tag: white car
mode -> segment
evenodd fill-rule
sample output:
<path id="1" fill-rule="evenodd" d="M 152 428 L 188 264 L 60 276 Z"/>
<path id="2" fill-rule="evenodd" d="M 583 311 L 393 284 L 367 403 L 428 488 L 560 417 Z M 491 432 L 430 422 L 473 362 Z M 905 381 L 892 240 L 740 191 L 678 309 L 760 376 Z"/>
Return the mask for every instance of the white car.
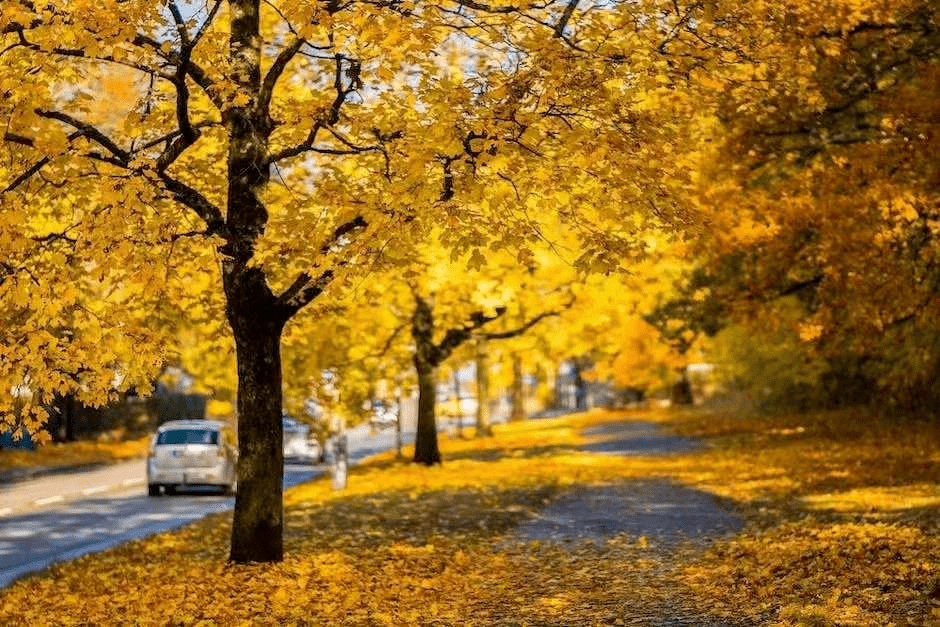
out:
<path id="1" fill-rule="evenodd" d="M 180 489 L 211 487 L 219 489 L 227 494 L 234 494 L 237 485 L 236 464 L 236 453 L 232 438 L 224 424 L 218 421 L 196 419 L 169 421 L 160 426 L 152 439 L 147 462 L 147 473 L 148 495 L 155 497 L 162 493 L 171 494 Z"/>
<path id="2" fill-rule="evenodd" d="M 321 453 L 319 444 L 310 437 L 310 426 L 285 415 L 283 419 L 283 449 L 285 461 L 298 461 L 304 463 L 317 463 L 320 459 Z"/>
<path id="3" fill-rule="evenodd" d="M 398 421 L 398 409 L 396 403 L 388 404 L 379 401 L 375 401 L 372 406 L 371 414 L 369 418 L 369 424 L 375 428 L 380 429 L 397 425 Z"/>

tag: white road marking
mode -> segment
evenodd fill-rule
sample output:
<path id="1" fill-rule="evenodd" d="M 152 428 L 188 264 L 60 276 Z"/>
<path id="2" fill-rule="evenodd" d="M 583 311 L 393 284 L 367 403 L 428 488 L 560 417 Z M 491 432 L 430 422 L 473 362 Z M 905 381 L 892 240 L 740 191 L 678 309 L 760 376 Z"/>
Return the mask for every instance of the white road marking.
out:
<path id="1" fill-rule="evenodd" d="M 12 508 L 6 507 L 8 508 L 4 508 L 0 509 L 0 516 L 4 516 L 12 512 Z"/>
<path id="2" fill-rule="evenodd" d="M 59 502 L 64 500 L 64 495 L 56 495 L 55 496 L 47 497 L 35 500 L 32 504 L 39 506 L 47 505 L 53 503 Z"/>
<path id="3" fill-rule="evenodd" d="M 82 490 L 82 495 L 88 495 L 103 492 L 108 490 L 112 486 L 108 485 L 98 486 Z"/>
<path id="4" fill-rule="evenodd" d="M 127 479 L 123 481 L 122 481 L 121 485 L 127 487 L 125 486 L 129 486 L 137 484 L 143 484 L 145 480 L 141 479 Z"/>

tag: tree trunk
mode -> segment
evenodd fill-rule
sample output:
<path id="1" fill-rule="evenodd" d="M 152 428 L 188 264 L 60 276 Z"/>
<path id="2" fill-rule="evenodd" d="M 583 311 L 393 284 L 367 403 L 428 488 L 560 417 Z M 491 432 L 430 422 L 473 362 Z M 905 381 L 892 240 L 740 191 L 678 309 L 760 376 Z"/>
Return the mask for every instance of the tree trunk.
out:
<path id="1" fill-rule="evenodd" d="M 575 392 L 575 410 L 584 410 L 588 408 L 586 388 L 586 382 L 583 377 L 583 365 L 580 358 L 576 358 L 572 361 L 574 378 L 573 381 Z"/>
<path id="2" fill-rule="evenodd" d="M 537 396 L 540 406 L 539 411 L 545 411 L 553 409 L 557 406 L 557 401 L 555 392 L 556 388 L 555 380 L 556 378 L 554 369 L 540 364 L 537 369 L 537 375 L 538 387 Z"/>
<path id="3" fill-rule="evenodd" d="M 230 0 L 229 76 L 243 101 L 224 110 L 222 118 L 228 134 L 226 243 L 220 247 L 227 316 L 235 337 L 238 381 L 237 411 L 239 447 L 238 486 L 232 532 L 230 559 L 235 562 L 279 562 L 283 557 L 283 443 L 280 339 L 284 324 L 293 312 L 277 299 L 268 286 L 263 269 L 252 263 L 256 243 L 263 233 L 269 215 L 259 197 L 269 179 L 268 139 L 273 127 L 265 102 L 261 102 L 261 69 L 260 0 Z"/>
<path id="4" fill-rule="evenodd" d="M 70 442 L 75 441 L 75 425 L 76 403 L 74 395 L 68 393 L 64 400 L 63 414 L 64 426 L 64 442 Z"/>
<path id="5" fill-rule="evenodd" d="M 237 464 L 238 484 L 232 531 L 230 560 L 241 563 L 280 561 L 283 557 L 283 457 L 282 380 L 280 354 L 280 337 L 283 324 L 276 320 L 263 321 L 247 313 L 239 315 L 239 307 L 230 305 L 241 324 L 232 323 L 235 334 L 238 380 L 237 408 L 239 455 Z"/>
<path id="6" fill-rule="evenodd" d="M 418 411 L 413 462 L 431 465 L 441 463 L 441 458 L 438 443 L 435 413 L 436 397 L 436 372 L 440 361 L 438 349 L 433 341 L 434 325 L 433 314 L 430 304 L 416 293 L 415 298 L 415 308 L 412 318 L 412 336 L 415 342 L 414 362 L 418 379 Z"/>
<path id="7" fill-rule="evenodd" d="M 478 344 L 475 357 L 477 397 L 476 422 L 476 437 L 485 437 L 493 435 L 490 418 L 489 397 L 489 363 L 486 344 L 482 339 Z"/>
<path id="8" fill-rule="evenodd" d="M 423 363 L 416 357 L 415 361 L 418 377 L 418 410 L 415 445 L 414 462 L 429 465 L 437 464 L 442 462 L 438 445 L 435 413 L 436 395 L 436 368 L 428 363 Z"/>
<path id="9" fill-rule="evenodd" d="M 687 368 L 683 367 L 678 370 L 680 378 L 673 386 L 672 391 L 671 400 L 674 405 L 690 405 L 694 403 L 694 399 L 691 384 L 687 372 Z"/>
<path id="10" fill-rule="evenodd" d="M 283 531 L 283 439 L 280 346 L 281 325 L 275 322 L 263 323 L 259 321 L 248 329 L 236 327 L 235 332 L 238 379 L 237 410 L 239 455 L 237 464 L 238 484 L 232 531 L 230 560 L 237 562 L 259 562 L 280 561 L 283 557 L 282 535 Z"/>
<path id="11" fill-rule="evenodd" d="M 459 438 L 463 438 L 463 410 L 459 377 L 459 369 L 454 369 L 452 376 L 454 389 L 456 421 L 456 436 Z"/>
<path id="12" fill-rule="evenodd" d="M 524 380 L 523 376 L 522 361 L 520 356 L 514 354 L 512 358 L 513 376 L 511 395 L 512 404 L 510 420 L 515 421 L 520 421 L 526 419 Z"/>
<path id="13" fill-rule="evenodd" d="M 396 439 L 396 458 L 400 460 L 403 456 L 403 435 L 402 431 L 403 409 L 403 400 L 400 388 L 396 387 Z"/>

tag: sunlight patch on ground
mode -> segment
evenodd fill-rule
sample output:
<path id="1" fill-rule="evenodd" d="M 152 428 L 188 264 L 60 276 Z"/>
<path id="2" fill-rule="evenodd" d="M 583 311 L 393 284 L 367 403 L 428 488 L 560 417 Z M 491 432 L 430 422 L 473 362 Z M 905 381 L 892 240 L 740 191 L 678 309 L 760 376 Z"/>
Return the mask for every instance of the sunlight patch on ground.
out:
<path id="1" fill-rule="evenodd" d="M 811 495 L 804 497 L 803 501 L 812 510 L 832 510 L 840 512 L 860 512 L 893 511 L 915 508 L 936 507 L 940 506 L 940 486 L 936 485 L 921 484 L 903 486 L 859 488 L 843 492 Z"/>

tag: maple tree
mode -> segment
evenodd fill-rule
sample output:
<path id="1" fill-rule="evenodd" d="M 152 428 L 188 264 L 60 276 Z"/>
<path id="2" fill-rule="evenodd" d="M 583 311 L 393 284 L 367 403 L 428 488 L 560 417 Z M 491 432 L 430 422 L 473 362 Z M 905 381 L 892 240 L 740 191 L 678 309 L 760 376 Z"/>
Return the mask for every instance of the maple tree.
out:
<path id="1" fill-rule="evenodd" d="M 474 253 L 462 256 L 447 250 L 435 231 L 427 240 L 413 243 L 413 257 L 406 281 L 396 284 L 390 274 L 374 274 L 369 277 L 373 287 L 361 287 L 360 299 L 367 291 L 375 312 L 357 317 L 359 328 L 369 328 L 373 339 L 352 344 L 345 349 L 345 360 L 352 368 L 345 369 L 343 378 L 374 379 L 379 372 L 384 380 L 399 378 L 399 386 L 403 381 L 400 373 L 413 369 L 413 381 L 418 393 L 417 424 L 413 462 L 431 465 L 441 461 L 437 438 L 437 388 L 441 367 L 450 360 L 459 361 L 474 349 L 478 352 L 497 341 L 539 332 L 542 321 L 557 316 L 572 306 L 571 285 L 578 281 L 577 271 L 549 248 L 533 246 L 524 265 L 518 262 L 516 256 L 504 251 L 490 252 L 484 266 L 477 266 Z"/>
<path id="2" fill-rule="evenodd" d="M 204 295 L 193 303 L 208 312 L 221 305 L 235 344 L 238 386 L 236 407 L 241 451 L 231 558 L 238 562 L 279 560 L 282 556 L 281 337 L 285 324 L 323 293 L 340 294 L 377 258 L 407 268 L 412 243 L 438 224 L 447 227 L 441 241 L 464 253 L 473 248 L 512 249 L 522 260 L 539 236 L 539 219 L 568 224 L 580 237 L 579 267 L 601 271 L 617 269 L 643 247 L 636 234 L 671 213 L 670 189 L 687 179 L 670 161 L 668 112 L 641 96 L 670 72 L 658 51 L 678 45 L 669 32 L 674 24 L 689 26 L 687 16 L 656 6 L 561 2 L 490 5 L 469 0 L 426 5 L 403 2 L 272 2 L 220 0 L 197 6 L 150 0 L 75 2 L 17 0 L 3 4 L 0 90 L 6 158 L 1 166 L 3 197 L 3 303 L 14 342 L 4 344 L 3 388 L 22 392 L 4 405 L 4 414 L 34 430 L 42 421 L 42 403 L 53 392 L 79 391 L 91 401 L 152 378 L 173 340 L 171 329 L 147 330 L 149 305 L 174 298 L 172 283 L 200 277 Z M 115 64 L 127 69 L 140 97 L 122 109 L 94 78 Z M 80 303 L 78 286 L 94 286 Z M 94 111 L 108 110 L 108 120 L 95 120 Z M 634 19 L 663 12 L 662 19 Z"/>

